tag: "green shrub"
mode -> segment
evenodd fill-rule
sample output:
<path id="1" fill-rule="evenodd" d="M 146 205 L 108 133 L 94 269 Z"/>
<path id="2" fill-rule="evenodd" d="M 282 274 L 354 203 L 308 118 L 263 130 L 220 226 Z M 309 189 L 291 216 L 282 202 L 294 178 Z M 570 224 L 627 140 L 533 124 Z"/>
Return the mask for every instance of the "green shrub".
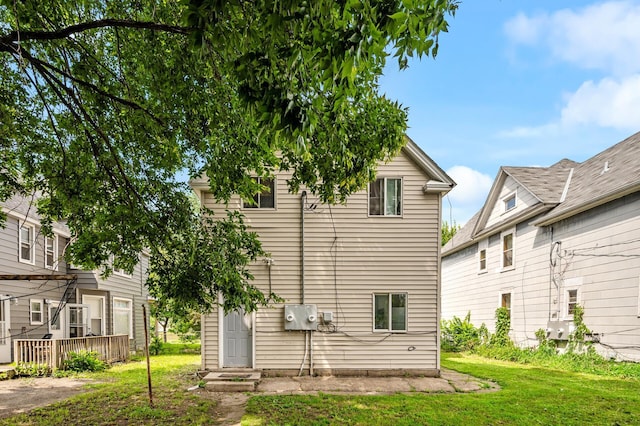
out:
<path id="1" fill-rule="evenodd" d="M 504 307 L 499 307 L 501 308 L 496 309 L 495 315 L 496 321 L 496 327 L 495 334 L 492 335 L 490 341 L 491 344 L 497 346 L 514 346 L 509 336 L 510 327 L 510 313 L 508 309 Z"/>
<path id="2" fill-rule="evenodd" d="M 444 320 L 441 321 L 441 349 L 447 351 L 453 352 L 468 351 L 485 342 L 487 338 L 488 332 L 484 324 L 477 328 L 470 322 L 470 311 L 463 320 L 454 316 L 450 321 Z"/>
<path id="3" fill-rule="evenodd" d="M 162 338 L 157 335 L 152 335 L 152 340 L 150 344 L 149 345 L 149 351 L 150 355 L 159 355 L 163 350 L 164 344 L 162 340 Z"/>
<path id="4" fill-rule="evenodd" d="M 97 352 L 83 350 L 78 352 L 71 352 L 68 357 L 64 362 L 62 368 L 64 370 L 77 372 L 81 372 L 90 371 L 88 372 L 102 371 L 106 369 L 107 365 L 104 361 L 100 360 Z"/>
<path id="5" fill-rule="evenodd" d="M 43 377 L 51 375 L 52 369 L 46 365 L 42 364 L 18 363 L 15 368 L 16 375 L 22 377 Z"/>

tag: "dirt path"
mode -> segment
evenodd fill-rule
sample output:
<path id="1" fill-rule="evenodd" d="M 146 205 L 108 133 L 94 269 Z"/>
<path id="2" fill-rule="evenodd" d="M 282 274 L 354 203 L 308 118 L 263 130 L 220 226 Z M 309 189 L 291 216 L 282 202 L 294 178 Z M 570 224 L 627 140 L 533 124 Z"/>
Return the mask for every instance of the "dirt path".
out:
<path id="1" fill-rule="evenodd" d="M 43 378 L 34 378 L 0 381 L 0 418 L 6 417 L 26 412 L 34 408 L 48 405 L 86 391 L 82 386 L 91 380 L 83 380 L 67 378 L 53 378 L 45 377 Z"/>

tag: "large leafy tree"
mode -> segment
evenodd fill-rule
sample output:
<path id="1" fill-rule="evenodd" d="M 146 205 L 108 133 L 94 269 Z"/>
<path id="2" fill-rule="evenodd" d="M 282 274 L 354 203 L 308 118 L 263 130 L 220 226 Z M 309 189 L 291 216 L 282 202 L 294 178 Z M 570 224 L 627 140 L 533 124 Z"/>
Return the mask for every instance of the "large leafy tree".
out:
<path id="1" fill-rule="evenodd" d="M 298 0 L 226 1 L 204 0 L 126 0 L 114 2 L 102 0 L 0 0 L 0 202 L 13 194 L 39 192 L 38 209 L 46 224 L 64 218 L 75 237 L 68 254 L 73 262 L 89 268 L 107 267 L 113 254 L 119 267 L 132 268 L 141 249 L 150 248 L 161 259 L 176 232 L 193 227 L 194 216 L 187 200 L 185 184 L 176 181 L 176 175 L 208 176 L 214 196 L 225 201 L 235 192 L 248 199 L 258 188 L 250 175 L 268 175 L 278 168 L 293 170 L 290 188 L 295 191 L 303 184 L 327 202 L 338 202 L 373 178 L 376 163 L 390 157 L 401 147 L 406 126 L 406 110 L 378 93 L 377 81 L 388 57 L 393 54 L 403 68 L 412 55 L 436 56 L 439 34 L 447 29 L 446 17 L 456 12 L 457 0 L 342 0 Z M 249 296 L 225 299 L 228 309 L 261 299 L 241 278 L 230 293 Z M 214 273 L 195 277 L 211 291 L 226 290 Z M 216 301 L 197 296 L 208 308 Z M 238 247 L 239 252 L 251 252 L 251 246 Z"/>

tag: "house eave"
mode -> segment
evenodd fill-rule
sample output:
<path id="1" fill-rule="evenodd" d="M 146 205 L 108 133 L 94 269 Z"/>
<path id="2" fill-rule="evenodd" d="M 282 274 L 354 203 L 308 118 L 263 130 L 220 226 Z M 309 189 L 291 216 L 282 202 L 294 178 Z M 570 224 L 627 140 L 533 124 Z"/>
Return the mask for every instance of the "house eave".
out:
<path id="1" fill-rule="evenodd" d="M 487 228 L 482 229 L 472 235 L 472 239 L 475 240 L 489 236 L 514 226 L 540 214 L 551 209 L 557 205 L 557 203 L 538 203 L 517 215 L 512 216 L 505 220 L 497 223 Z"/>
<path id="2" fill-rule="evenodd" d="M 429 186 L 430 182 L 440 182 L 443 186 L 448 186 L 445 192 L 450 191 L 456 184 L 451 177 L 438 166 L 427 154 L 422 151 L 416 143 L 407 136 L 405 136 L 407 143 L 403 146 L 402 151 L 413 161 L 427 174 L 432 178 L 425 186 L 425 187 Z M 444 192 L 439 188 L 438 190 L 432 192 Z"/>
<path id="3" fill-rule="evenodd" d="M 608 193 L 572 208 L 561 213 L 555 214 L 552 213 L 533 222 L 532 225 L 539 226 L 547 226 L 570 217 L 607 203 L 630 194 L 640 191 L 640 182 L 634 182 L 631 184 L 623 187 L 613 192 Z"/>
<path id="4" fill-rule="evenodd" d="M 441 255 L 442 257 L 443 258 L 458 252 L 459 251 L 469 247 L 472 246 L 478 242 L 476 240 L 472 238 L 472 239 L 468 240 L 461 244 L 456 246 L 454 246 L 445 251 L 442 251 Z"/>
<path id="5" fill-rule="evenodd" d="M 453 188 L 454 184 L 433 180 L 429 180 L 423 187 L 423 192 L 426 194 L 430 194 L 439 193 L 443 195 L 449 192 Z"/>

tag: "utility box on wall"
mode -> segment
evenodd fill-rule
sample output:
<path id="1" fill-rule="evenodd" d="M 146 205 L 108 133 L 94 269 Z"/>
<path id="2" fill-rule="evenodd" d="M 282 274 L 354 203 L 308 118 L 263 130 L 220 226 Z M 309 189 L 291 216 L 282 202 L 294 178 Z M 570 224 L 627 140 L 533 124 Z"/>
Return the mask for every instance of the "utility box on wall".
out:
<path id="1" fill-rule="evenodd" d="M 572 321 L 567 320 L 563 321 L 548 321 L 546 332 L 547 332 L 547 338 L 550 340 L 557 340 L 561 341 L 569 339 L 569 335 L 574 331 L 574 325 Z"/>
<path id="2" fill-rule="evenodd" d="M 318 321 L 317 312 L 317 305 L 284 305 L 284 330 L 317 330 Z"/>

